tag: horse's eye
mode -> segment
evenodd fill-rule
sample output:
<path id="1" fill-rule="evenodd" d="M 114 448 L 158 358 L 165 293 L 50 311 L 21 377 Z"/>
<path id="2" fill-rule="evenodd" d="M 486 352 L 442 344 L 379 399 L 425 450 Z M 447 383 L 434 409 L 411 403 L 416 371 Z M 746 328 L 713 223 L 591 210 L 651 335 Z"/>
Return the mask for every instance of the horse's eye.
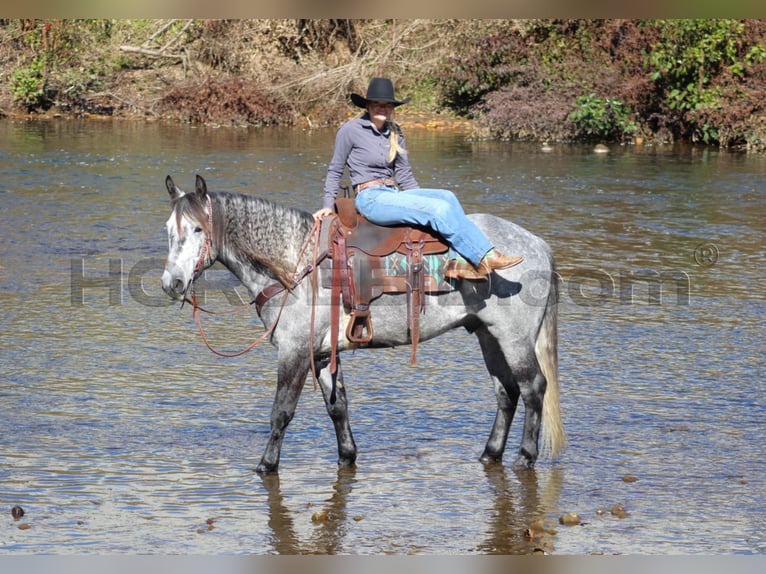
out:
<path id="1" fill-rule="evenodd" d="M 194 233 L 199 233 L 203 231 L 203 230 L 200 226 L 196 226 L 194 229 Z"/>

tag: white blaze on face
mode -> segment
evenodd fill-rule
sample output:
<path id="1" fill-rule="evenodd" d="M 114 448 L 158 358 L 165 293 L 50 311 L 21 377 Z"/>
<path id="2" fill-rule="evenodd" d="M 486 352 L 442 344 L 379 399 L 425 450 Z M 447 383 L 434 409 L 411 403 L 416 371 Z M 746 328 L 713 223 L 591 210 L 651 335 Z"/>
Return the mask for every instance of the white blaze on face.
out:
<path id="1" fill-rule="evenodd" d="M 194 275 L 196 266 L 200 258 L 206 240 L 206 236 L 200 225 L 185 216 L 181 218 L 180 229 L 174 211 L 166 223 L 166 227 L 168 238 L 168 256 L 162 278 L 162 289 L 174 298 L 181 298 L 185 292 Z"/>

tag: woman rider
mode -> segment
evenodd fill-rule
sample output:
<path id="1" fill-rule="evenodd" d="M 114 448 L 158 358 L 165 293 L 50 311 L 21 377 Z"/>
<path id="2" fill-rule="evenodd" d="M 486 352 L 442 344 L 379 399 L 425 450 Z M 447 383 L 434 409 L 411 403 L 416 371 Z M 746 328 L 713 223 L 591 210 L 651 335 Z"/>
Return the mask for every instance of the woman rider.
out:
<path id="1" fill-rule="evenodd" d="M 348 167 L 351 181 L 355 194 L 355 205 L 360 214 L 373 223 L 388 226 L 402 224 L 426 226 L 437 231 L 464 260 L 453 258 L 449 263 L 445 274 L 452 279 L 485 279 L 493 270 L 508 268 L 521 262 L 522 257 L 504 255 L 498 252 L 480 229 L 468 219 L 457 197 L 449 190 L 420 188 L 412 172 L 401 128 L 392 120 L 394 108 L 410 101 L 409 97 L 402 100 L 395 99 L 393 83 L 387 78 L 372 78 L 365 97 L 352 92 L 351 100 L 357 106 L 366 110 L 364 114 L 347 122 L 340 127 L 336 135 L 333 157 L 328 167 L 324 188 L 323 207 L 313 214 L 317 221 L 334 212 L 334 206 L 344 169 Z"/>

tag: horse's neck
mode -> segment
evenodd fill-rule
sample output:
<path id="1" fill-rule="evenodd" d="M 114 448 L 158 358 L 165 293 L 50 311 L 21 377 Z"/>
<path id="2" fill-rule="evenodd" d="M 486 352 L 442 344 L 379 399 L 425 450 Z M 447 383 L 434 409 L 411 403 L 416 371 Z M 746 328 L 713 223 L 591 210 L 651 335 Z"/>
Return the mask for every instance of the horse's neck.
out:
<path id="1" fill-rule="evenodd" d="M 297 267 L 301 247 L 308 233 L 305 220 L 299 213 L 264 200 L 231 194 L 218 196 L 218 225 L 213 225 L 221 230 L 219 241 L 219 258 L 244 284 L 253 283 L 262 283 L 267 274 L 269 280 L 277 279 L 285 284 L 289 283 Z"/>

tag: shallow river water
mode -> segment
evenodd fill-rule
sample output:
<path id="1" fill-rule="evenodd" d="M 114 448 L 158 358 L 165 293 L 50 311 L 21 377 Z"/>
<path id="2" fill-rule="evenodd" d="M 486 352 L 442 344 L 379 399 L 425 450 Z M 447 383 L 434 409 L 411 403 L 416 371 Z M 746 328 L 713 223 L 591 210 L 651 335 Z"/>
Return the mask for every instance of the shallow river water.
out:
<path id="1" fill-rule="evenodd" d="M 168 302 L 158 286 L 167 244 L 163 225 L 170 209 L 163 179 L 169 173 L 182 188 L 192 188 L 195 172 L 204 175 L 211 189 L 246 192 L 310 210 L 317 208 L 335 131 L 213 129 L 138 123 L 2 121 L 0 135 L 0 553 L 325 554 L 585 554 L 757 554 L 766 552 L 766 462 L 764 377 L 766 158 L 684 147 L 615 147 L 607 154 L 595 154 L 590 146 L 558 146 L 546 153 L 537 145 L 466 141 L 462 134 L 410 129 L 407 137 L 420 185 L 456 189 L 468 211 L 487 211 L 512 219 L 546 239 L 556 254 L 562 281 L 559 333 L 563 416 L 569 444 L 559 460 L 539 462 L 535 471 L 514 472 L 508 463 L 485 468 L 478 461 L 495 414 L 494 396 L 474 336 L 458 330 L 419 346 L 417 366 L 409 367 L 409 349 L 361 351 L 345 357 L 344 367 L 359 458 L 355 471 L 338 471 L 334 433 L 320 394 L 308 384 L 285 441 L 279 475 L 262 478 L 253 472 L 266 440 L 276 375 L 276 352 L 265 346 L 235 360 L 218 358 L 204 347 L 188 309 Z M 207 324 L 213 342 L 232 351 L 246 346 L 261 330 L 254 314 L 239 314 Z M 221 271 L 210 271 L 223 288 L 206 294 L 209 307 L 228 308 L 231 290 L 247 295 Z M 509 440 L 509 463 L 518 447 L 523 410 L 521 404 Z M 560 526 L 558 517 L 572 511 L 580 516 L 579 526 Z M 18 521 L 10 515 L 15 504 L 26 511 Z"/>

